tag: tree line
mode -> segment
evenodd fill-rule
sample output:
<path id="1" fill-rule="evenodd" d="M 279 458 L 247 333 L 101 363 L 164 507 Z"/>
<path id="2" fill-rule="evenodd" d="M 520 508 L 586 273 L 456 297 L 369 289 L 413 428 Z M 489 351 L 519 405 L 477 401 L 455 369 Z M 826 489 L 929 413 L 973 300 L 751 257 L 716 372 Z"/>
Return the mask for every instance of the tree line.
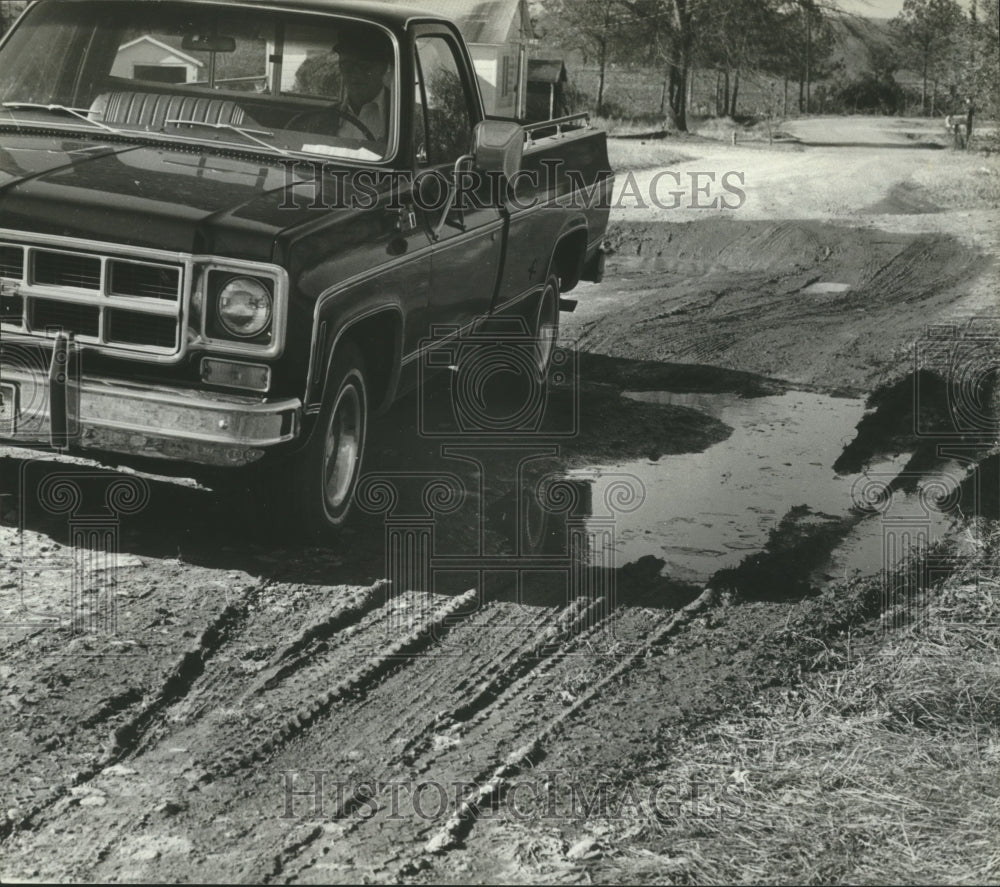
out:
<path id="1" fill-rule="evenodd" d="M 770 99 L 786 115 L 794 105 L 801 114 L 815 110 L 814 90 L 834 73 L 838 34 L 860 20 L 841 11 L 835 0 L 544 0 L 538 30 L 543 41 L 577 52 L 598 70 L 596 112 L 605 110 L 608 67 L 619 62 L 657 69 L 663 76 L 661 109 L 669 128 L 685 131 L 691 102 L 691 81 L 694 70 L 716 74 L 715 114 L 731 116 L 737 113 L 741 82 L 748 75 L 781 85 L 780 94 Z M 921 81 L 920 111 L 925 114 L 942 113 L 936 98 L 943 92 L 950 111 L 970 104 L 996 115 L 1000 88 L 1000 0 L 967 0 L 964 6 L 955 0 L 906 0 L 901 13 L 891 21 L 883 39 L 867 39 L 867 68 L 839 87 L 841 105 L 856 110 L 900 111 L 902 91 L 894 77 L 903 70 L 919 73 Z"/>

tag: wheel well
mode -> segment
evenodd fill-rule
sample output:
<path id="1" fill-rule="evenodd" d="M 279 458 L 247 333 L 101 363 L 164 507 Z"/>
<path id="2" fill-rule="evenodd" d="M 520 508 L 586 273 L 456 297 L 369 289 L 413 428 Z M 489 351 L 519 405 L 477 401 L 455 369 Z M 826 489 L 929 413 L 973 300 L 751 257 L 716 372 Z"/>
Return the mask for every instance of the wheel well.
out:
<path id="1" fill-rule="evenodd" d="M 587 229 L 581 228 L 570 233 L 562 238 L 557 245 L 553 258 L 553 271 L 560 277 L 560 288 L 562 292 L 567 292 L 573 289 L 581 278 L 587 250 Z"/>
<path id="2" fill-rule="evenodd" d="M 335 347 L 349 341 L 356 345 L 363 356 L 365 367 L 365 379 L 372 411 L 376 412 L 388 405 L 398 380 L 401 326 L 400 319 L 395 311 L 384 311 L 358 321 L 347 329 Z"/>

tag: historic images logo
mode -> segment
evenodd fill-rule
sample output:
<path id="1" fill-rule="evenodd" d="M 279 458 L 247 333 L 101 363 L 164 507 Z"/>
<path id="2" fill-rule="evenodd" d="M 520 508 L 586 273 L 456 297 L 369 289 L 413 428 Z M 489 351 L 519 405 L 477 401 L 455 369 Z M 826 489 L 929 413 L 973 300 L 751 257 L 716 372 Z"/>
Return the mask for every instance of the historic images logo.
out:
<path id="1" fill-rule="evenodd" d="M 536 167 L 523 169 L 508 177 L 497 171 L 482 172 L 475 169 L 460 169 L 450 177 L 436 168 L 416 172 L 374 169 L 350 170 L 338 166 L 295 159 L 279 160 L 285 171 L 285 199 L 280 209 L 290 210 L 374 209 L 383 202 L 389 211 L 404 211 L 410 204 L 422 213 L 436 213 L 448 206 L 459 211 L 506 205 L 513 213 L 537 209 L 644 209 L 739 210 L 747 201 L 745 172 L 738 170 L 662 170 L 648 177 L 629 171 L 616 179 L 616 197 L 601 178 L 590 182 L 583 173 L 557 158 L 542 158 Z"/>
<path id="2" fill-rule="evenodd" d="M 748 811 L 744 782 L 738 780 L 678 779 L 617 783 L 607 780 L 584 780 L 564 771 L 534 771 L 531 778 L 511 780 L 485 802 L 469 801 L 482 795 L 477 783 L 464 781 L 445 783 L 434 780 L 376 780 L 355 782 L 338 778 L 334 772 L 318 770 L 281 772 L 281 820 L 358 818 L 370 819 L 378 815 L 387 820 L 420 820 L 441 823 L 456 817 L 539 823 L 565 821 L 649 821 L 665 827 L 695 820 L 721 822 L 745 817 Z"/>

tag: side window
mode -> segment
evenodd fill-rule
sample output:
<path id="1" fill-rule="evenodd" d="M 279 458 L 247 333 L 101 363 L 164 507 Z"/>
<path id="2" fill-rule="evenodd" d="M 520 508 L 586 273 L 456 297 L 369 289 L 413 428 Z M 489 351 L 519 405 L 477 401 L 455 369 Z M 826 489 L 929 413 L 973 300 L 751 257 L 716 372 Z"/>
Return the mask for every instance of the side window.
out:
<path id="1" fill-rule="evenodd" d="M 316 26 L 286 25 L 284 37 L 279 92 L 321 97 L 339 102 L 343 97 L 343 84 L 338 57 L 333 47 L 338 41 L 337 33 L 333 29 Z"/>
<path id="2" fill-rule="evenodd" d="M 416 43 L 417 62 L 416 67 L 415 151 L 418 163 L 433 165 L 453 162 L 470 150 L 472 123 L 468 94 L 452 44 L 444 37 L 419 37 Z"/>

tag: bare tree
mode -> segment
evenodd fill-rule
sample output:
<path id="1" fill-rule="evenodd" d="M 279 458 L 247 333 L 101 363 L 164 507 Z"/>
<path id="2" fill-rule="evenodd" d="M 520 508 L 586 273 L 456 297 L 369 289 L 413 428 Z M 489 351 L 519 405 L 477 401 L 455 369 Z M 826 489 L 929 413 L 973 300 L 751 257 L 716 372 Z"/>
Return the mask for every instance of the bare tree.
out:
<path id="1" fill-rule="evenodd" d="M 679 131 L 687 131 L 687 108 L 689 92 L 689 80 L 695 52 L 696 36 L 700 17 L 707 14 L 712 0 L 625 0 L 637 22 L 645 25 L 643 30 L 647 39 L 653 41 L 658 45 L 660 58 L 666 63 L 666 75 L 668 126 Z"/>
<path id="2" fill-rule="evenodd" d="M 732 116 L 736 114 L 742 72 L 746 71 L 768 69 L 772 58 L 772 37 L 779 22 L 777 10 L 771 0 L 713 0 L 699 30 L 696 53 L 699 66 L 715 68 L 718 73 L 716 103 L 716 114 Z"/>
<path id="3" fill-rule="evenodd" d="M 891 21 L 900 38 L 902 49 L 917 65 L 922 73 L 921 112 L 926 115 L 928 111 L 928 81 L 934 69 L 951 48 L 956 33 L 962 26 L 965 18 L 957 0 L 904 0 L 904 5 L 900 14 Z"/>
<path id="4" fill-rule="evenodd" d="M 546 0 L 544 18 L 540 26 L 544 35 L 565 48 L 579 50 L 586 61 L 595 60 L 599 70 L 598 92 L 596 100 L 597 114 L 603 113 L 608 64 L 618 55 L 623 44 L 627 44 L 625 33 L 630 16 L 623 0 Z"/>
<path id="5" fill-rule="evenodd" d="M 993 117 L 1000 116 L 1000 0 L 972 0 L 969 16 L 957 35 L 955 59 L 959 75 L 955 90 L 956 97 L 964 97 L 963 111 L 966 118 L 966 146 L 971 147 L 975 115 L 978 111 Z"/>

